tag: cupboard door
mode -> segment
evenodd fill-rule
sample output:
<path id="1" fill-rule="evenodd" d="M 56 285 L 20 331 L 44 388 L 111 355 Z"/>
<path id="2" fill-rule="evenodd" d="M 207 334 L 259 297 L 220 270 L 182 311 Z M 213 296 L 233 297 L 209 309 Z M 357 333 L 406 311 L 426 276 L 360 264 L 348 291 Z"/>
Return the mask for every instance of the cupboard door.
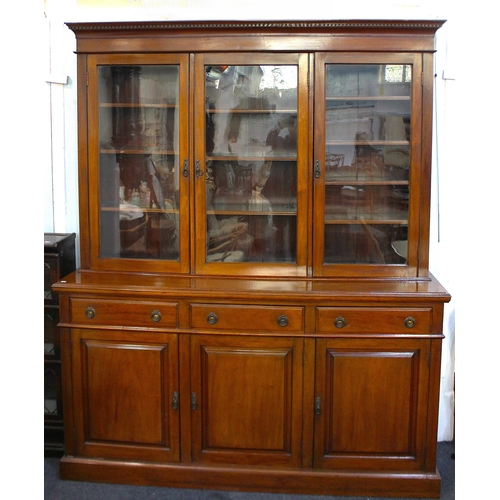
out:
<path id="1" fill-rule="evenodd" d="M 142 55 L 139 62 L 134 56 L 95 55 L 88 58 L 89 135 L 88 148 L 89 161 L 91 256 L 93 269 L 187 272 L 189 264 L 188 234 L 189 220 L 187 112 L 188 108 L 188 75 L 187 55 Z"/>
<path id="2" fill-rule="evenodd" d="M 314 274 L 319 275 L 353 274 L 405 276 L 416 274 L 419 234 L 422 175 L 421 152 L 422 61 L 416 54 L 372 55 L 318 54 L 316 60 L 315 159 L 315 219 Z"/>
<path id="3" fill-rule="evenodd" d="M 178 358 L 177 336 L 172 334 L 153 334 L 87 330 L 72 330 L 73 368 L 75 421 L 78 453 L 84 456 L 171 461 L 179 461 Z"/>
<path id="4" fill-rule="evenodd" d="M 388 340 L 322 339 L 317 341 L 315 413 L 315 467 L 330 469 L 415 470 L 424 468 L 429 382 L 429 371 L 428 364 L 431 340 Z"/>
<path id="5" fill-rule="evenodd" d="M 307 54 L 201 54 L 196 57 L 195 121 L 196 125 L 195 158 L 196 198 L 196 272 L 204 274 L 305 275 L 306 271 L 308 123 Z"/>
<path id="6" fill-rule="evenodd" d="M 302 339 L 282 338 L 262 338 L 222 336 L 193 336 L 191 340 L 192 386 L 191 401 L 193 450 L 193 460 L 199 462 L 253 465 L 299 466 L 302 435 L 301 413 L 302 409 L 302 357 L 303 343 Z"/>

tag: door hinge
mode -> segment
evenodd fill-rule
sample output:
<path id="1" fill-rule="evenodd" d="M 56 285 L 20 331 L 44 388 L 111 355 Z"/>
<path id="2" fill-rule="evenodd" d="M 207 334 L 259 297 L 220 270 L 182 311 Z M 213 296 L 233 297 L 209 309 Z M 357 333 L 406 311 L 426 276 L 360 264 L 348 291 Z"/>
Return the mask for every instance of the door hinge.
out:
<path id="1" fill-rule="evenodd" d="M 88 87 L 89 83 L 89 75 L 90 74 L 86 73 L 86 84 Z"/>

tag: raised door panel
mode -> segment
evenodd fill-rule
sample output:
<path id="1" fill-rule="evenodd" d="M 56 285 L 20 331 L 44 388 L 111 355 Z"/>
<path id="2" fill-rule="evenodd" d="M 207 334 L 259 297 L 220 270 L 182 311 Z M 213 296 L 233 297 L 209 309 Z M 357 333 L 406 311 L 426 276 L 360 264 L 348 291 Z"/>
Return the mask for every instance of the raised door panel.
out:
<path id="1" fill-rule="evenodd" d="M 414 470 L 424 468 L 429 372 L 428 367 L 430 340 L 353 340 L 343 339 L 335 340 L 321 339 L 317 345 L 315 457 L 315 468 Z"/>
<path id="2" fill-rule="evenodd" d="M 192 410 L 193 460 L 214 463 L 292 466 L 300 466 L 302 387 L 302 359 L 303 341 L 299 339 L 280 338 L 266 339 L 243 337 L 224 337 L 193 336 L 191 340 L 192 382 Z"/>
<path id="3" fill-rule="evenodd" d="M 102 332 L 95 330 L 73 330 L 73 338 L 74 378 L 75 417 L 78 452 L 82 455 L 116 458 L 139 458 L 152 460 L 177 461 L 179 457 L 178 373 L 177 336 L 173 335 L 114 332 Z"/>

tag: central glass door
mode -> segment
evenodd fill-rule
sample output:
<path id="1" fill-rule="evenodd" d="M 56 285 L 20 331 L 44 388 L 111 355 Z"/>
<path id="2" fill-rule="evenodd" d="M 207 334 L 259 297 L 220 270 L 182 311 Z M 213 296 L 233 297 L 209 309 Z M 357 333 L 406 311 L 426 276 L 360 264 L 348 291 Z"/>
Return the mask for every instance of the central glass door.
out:
<path id="1" fill-rule="evenodd" d="M 256 274 L 266 274 L 276 269 L 276 264 L 282 264 L 285 273 L 305 273 L 304 226 L 305 199 L 298 188 L 305 183 L 303 163 L 306 157 L 299 144 L 307 141 L 301 115 L 305 110 L 304 91 L 301 87 L 302 69 L 297 55 L 283 57 L 281 61 L 264 56 L 232 56 L 206 56 L 198 66 L 198 85 L 197 117 L 203 125 L 203 141 L 196 140 L 195 171 L 197 195 L 197 202 L 203 203 L 204 211 L 197 214 L 197 237 L 201 241 L 197 248 L 197 269 L 210 273 L 210 269 L 225 267 L 226 271 Z"/>

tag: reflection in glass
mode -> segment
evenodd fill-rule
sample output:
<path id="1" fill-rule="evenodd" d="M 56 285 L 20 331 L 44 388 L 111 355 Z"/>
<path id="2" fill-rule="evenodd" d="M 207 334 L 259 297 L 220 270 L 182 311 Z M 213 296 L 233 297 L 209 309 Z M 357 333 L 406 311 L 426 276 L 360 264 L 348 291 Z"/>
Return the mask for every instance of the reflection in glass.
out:
<path id="1" fill-rule="evenodd" d="M 327 65 L 325 114 L 326 146 L 325 153 L 326 175 L 325 208 L 325 242 L 324 263 L 358 263 L 391 264 L 405 263 L 407 256 L 407 238 L 410 158 L 411 108 L 411 65 Z"/>
<path id="2" fill-rule="evenodd" d="M 56 342 L 57 329 L 58 317 L 58 311 L 55 307 L 53 310 L 46 310 L 44 313 L 44 356 L 55 357 L 59 352 L 58 346 Z"/>
<path id="3" fill-rule="evenodd" d="M 179 260 L 178 240 L 179 222 L 179 144 L 178 127 L 179 121 L 178 98 L 179 74 L 178 66 L 101 66 L 99 70 L 100 199 L 101 257 L 118 257 Z"/>
<path id="4" fill-rule="evenodd" d="M 52 268 L 50 263 L 46 262 L 44 262 L 44 299 L 45 303 L 49 302 L 49 304 L 52 300 L 52 293 L 51 289 L 52 281 Z"/>
<path id="5" fill-rule="evenodd" d="M 60 377 L 59 370 L 54 364 L 46 364 L 44 370 L 44 413 L 45 417 L 49 416 L 56 417 L 58 416 L 58 404 L 57 379 Z"/>
<path id="6" fill-rule="evenodd" d="M 297 199 L 297 66 L 259 66 L 206 66 L 206 160 L 207 182 L 207 262 L 291 262 L 295 260 Z"/>
<path id="7" fill-rule="evenodd" d="M 411 65 L 385 65 L 385 81 L 394 83 L 411 82 Z"/>

